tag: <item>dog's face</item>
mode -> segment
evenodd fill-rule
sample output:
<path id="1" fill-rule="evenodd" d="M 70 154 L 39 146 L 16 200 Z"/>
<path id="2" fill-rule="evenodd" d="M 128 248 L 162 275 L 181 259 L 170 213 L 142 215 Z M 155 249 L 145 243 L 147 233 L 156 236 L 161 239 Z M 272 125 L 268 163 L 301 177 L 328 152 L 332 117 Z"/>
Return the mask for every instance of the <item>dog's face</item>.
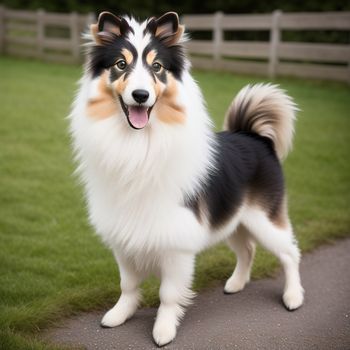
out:
<path id="1" fill-rule="evenodd" d="M 165 105 L 174 109 L 173 118 L 181 112 L 174 101 L 170 100 L 175 98 L 176 80 L 181 80 L 181 75 L 185 65 L 183 48 L 180 42 L 184 29 L 179 23 L 177 14 L 173 12 L 167 13 L 159 18 L 151 18 L 140 25 L 134 20 L 116 16 L 108 12 L 102 12 L 99 17 L 97 24 L 92 25 L 91 29 L 95 42 L 90 54 L 90 68 L 94 77 L 105 75 L 114 97 L 118 102 L 130 126 L 135 129 L 143 129 L 147 124 L 154 107 L 158 109 L 159 118 L 168 118 L 170 111 L 164 111 Z"/>

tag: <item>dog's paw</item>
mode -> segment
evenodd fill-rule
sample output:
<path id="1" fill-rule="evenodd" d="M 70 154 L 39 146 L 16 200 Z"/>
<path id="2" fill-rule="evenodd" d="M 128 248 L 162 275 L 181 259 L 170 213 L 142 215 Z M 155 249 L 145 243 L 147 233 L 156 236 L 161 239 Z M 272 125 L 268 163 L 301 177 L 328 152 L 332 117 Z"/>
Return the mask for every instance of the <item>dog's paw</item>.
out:
<path id="1" fill-rule="evenodd" d="M 107 312 L 102 319 L 101 324 L 102 327 L 110 328 L 118 326 L 122 324 L 127 320 L 128 316 L 128 314 L 124 312 L 120 312 L 117 307 L 114 307 Z"/>
<path id="2" fill-rule="evenodd" d="M 236 276 L 231 276 L 227 281 L 224 288 L 224 293 L 229 294 L 236 293 L 244 289 L 246 282 L 246 280 L 241 279 L 234 277 Z"/>
<path id="3" fill-rule="evenodd" d="M 153 338 L 156 344 L 161 347 L 169 343 L 175 338 L 176 334 L 176 325 L 168 322 L 163 323 L 161 322 L 156 321 L 156 322 L 153 329 Z"/>
<path id="4" fill-rule="evenodd" d="M 303 304 L 304 296 L 304 291 L 302 287 L 301 286 L 297 288 L 291 288 L 286 291 L 283 296 L 283 301 L 286 308 L 290 311 L 292 311 L 298 308 Z"/>

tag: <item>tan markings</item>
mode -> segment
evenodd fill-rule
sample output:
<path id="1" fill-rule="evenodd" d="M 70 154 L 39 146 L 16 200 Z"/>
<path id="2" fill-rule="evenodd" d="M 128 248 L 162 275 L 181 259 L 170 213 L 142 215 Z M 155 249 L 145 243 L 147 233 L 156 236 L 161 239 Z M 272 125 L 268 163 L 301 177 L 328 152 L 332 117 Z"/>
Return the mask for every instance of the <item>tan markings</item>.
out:
<path id="1" fill-rule="evenodd" d="M 108 73 L 109 72 L 105 72 L 100 78 L 98 85 L 98 89 L 99 95 L 93 98 L 89 99 L 87 107 L 87 114 L 91 117 L 98 119 L 104 119 L 109 117 L 118 112 L 118 106 L 115 101 L 115 99 L 111 90 L 107 85 Z"/>
<path id="2" fill-rule="evenodd" d="M 151 50 L 147 55 L 146 57 L 146 61 L 148 65 L 151 65 L 153 62 L 156 56 L 156 52 L 155 50 Z"/>
<path id="3" fill-rule="evenodd" d="M 114 91 L 117 95 L 121 95 L 124 91 L 128 82 L 128 79 L 124 80 L 124 75 L 122 75 L 119 79 L 113 82 L 112 85 Z"/>
<path id="4" fill-rule="evenodd" d="M 91 24 L 90 27 L 90 31 L 95 40 L 95 42 L 99 45 L 103 45 L 105 42 L 105 44 L 111 41 L 111 36 L 106 35 L 98 31 L 98 24 Z M 118 36 L 120 36 L 120 31 L 118 27 L 110 25 L 108 25 L 105 30 L 105 31 L 113 33 L 117 35 Z"/>
<path id="5" fill-rule="evenodd" d="M 263 211 L 268 217 L 274 225 L 282 229 L 286 229 L 289 225 L 289 221 L 287 205 L 287 200 L 285 196 L 277 208 L 273 208 L 271 203 L 266 195 L 262 192 L 261 188 L 257 188 L 253 186 L 249 188 L 245 195 L 244 202 L 251 206 L 256 207 Z"/>
<path id="6" fill-rule="evenodd" d="M 153 84 L 153 85 L 155 92 L 156 98 L 157 100 L 160 96 L 165 86 L 162 82 L 159 81 L 161 80 L 156 79 L 156 80 Z"/>
<path id="7" fill-rule="evenodd" d="M 274 216 L 270 218 L 273 223 L 280 228 L 284 229 L 288 228 L 289 224 L 288 210 L 287 207 L 287 200 L 286 196 L 285 196 L 281 205 L 277 212 Z"/>
<path id="8" fill-rule="evenodd" d="M 177 96 L 177 84 L 174 78 L 168 75 L 168 85 L 162 94 L 159 98 L 155 105 L 155 112 L 157 117 L 163 122 L 169 124 L 183 124 L 185 121 L 185 111 L 183 107 L 179 105 L 176 100 Z"/>
<path id="9" fill-rule="evenodd" d="M 133 56 L 132 54 L 128 49 L 124 48 L 123 49 L 121 52 L 125 58 L 125 59 L 128 65 L 129 64 L 133 61 Z"/>
<path id="10" fill-rule="evenodd" d="M 121 34 L 120 29 L 117 25 L 107 22 L 105 22 L 104 26 L 103 31 L 108 32 L 110 32 L 116 34 L 118 36 L 122 35 Z"/>
<path id="11" fill-rule="evenodd" d="M 165 25 L 159 26 L 157 28 L 155 34 L 156 37 L 161 37 L 167 35 L 173 35 L 172 30 L 172 25 L 168 24 L 163 24 Z"/>
<path id="12" fill-rule="evenodd" d="M 157 27 L 155 34 L 156 38 L 157 37 L 163 36 L 166 32 L 166 28 L 162 27 Z"/>
<path id="13" fill-rule="evenodd" d="M 172 46 L 178 43 L 182 36 L 184 32 L 185 28 L 182 24 L 178 26 L 178 30 L 174 33 L 172 33 L 172 29 L 169 25 L 165 25 L 157 28 L 155 35 L 157 38 L 157 36 L 161 38 L 163 43 L 168 46 Z"/>
<path id="14" fill-rule="evenodd" d="M 177 44 L 180 40 L 184 32 L 185 28 L 183 25 L 179 25 L 177 32 L 170 38 L 172 40 L 169 40 L 168 45 L 171 46 Z"/>
<path id="15" fill-rule="evenodd" d="M 102 43 L 98 35 L 97 36 L 98 32 L 98 25 L 96 24 L 91 24 L 90 27 L 90 31 L 95 40 L 97 44 L 101 45 Z"/>

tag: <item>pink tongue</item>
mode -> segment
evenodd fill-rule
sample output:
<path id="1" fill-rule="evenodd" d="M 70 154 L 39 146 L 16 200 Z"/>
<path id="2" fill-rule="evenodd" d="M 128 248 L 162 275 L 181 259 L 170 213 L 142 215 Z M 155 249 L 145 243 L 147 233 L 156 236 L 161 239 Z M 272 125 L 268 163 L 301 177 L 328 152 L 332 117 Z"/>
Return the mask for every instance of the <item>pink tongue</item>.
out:
<path id="1" fill-rule="evenodd" d="M 140 129 L 145 127 L 148 121 L 147 107 L 131 106 L 130 106 L 128 111 L 129 113 L 129 117 L 128 115 L 129 120 L 133 127 Z"/>

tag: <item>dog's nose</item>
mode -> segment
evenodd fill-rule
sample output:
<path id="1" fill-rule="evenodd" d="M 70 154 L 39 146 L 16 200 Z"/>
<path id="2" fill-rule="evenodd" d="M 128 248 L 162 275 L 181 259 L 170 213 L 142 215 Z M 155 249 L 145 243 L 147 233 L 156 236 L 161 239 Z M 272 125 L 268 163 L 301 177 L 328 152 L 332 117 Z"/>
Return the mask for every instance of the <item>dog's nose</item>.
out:
<path id="1" fill-rule="evenodd" d="M 132 95 L 135 101 L 140 104 L 146 102 L 149 96 L 149 92 L 145 90 L 141 89 L 137 89 L 132 92 Z"/>

